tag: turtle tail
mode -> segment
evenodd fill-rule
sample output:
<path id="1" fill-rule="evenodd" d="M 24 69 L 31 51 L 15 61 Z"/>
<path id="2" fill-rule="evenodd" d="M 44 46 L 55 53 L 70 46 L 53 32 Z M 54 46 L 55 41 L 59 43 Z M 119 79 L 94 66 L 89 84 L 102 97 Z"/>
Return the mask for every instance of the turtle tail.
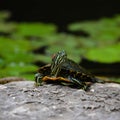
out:
<path id="1" fill-rule="evenodd" d="M 95 78 L 92 78 L 92 82 L 95 83 L 105 83 L 105 80 L 101 79 L 97 77 L 93 77 Z"/>
<path id="2" fill-rule="evenodd" d="M 95 78 L 97 83 L 115 83 L 120 84 L 120 82 L 108 79 L 109 78 L 96 76 Z"/>

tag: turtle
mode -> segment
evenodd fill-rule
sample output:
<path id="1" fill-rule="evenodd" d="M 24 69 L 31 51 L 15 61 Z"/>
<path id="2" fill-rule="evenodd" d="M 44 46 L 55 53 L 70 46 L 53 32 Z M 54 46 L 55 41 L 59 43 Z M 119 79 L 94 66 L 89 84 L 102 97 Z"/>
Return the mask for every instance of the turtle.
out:
<path id="1" fill-rule="evenodd" d="M 73 86 L 79 88 L 85 89 L 90 85 L 93 83 L 98 82 L 100 81 L 93 75 L 78 64 L 72 60 L 68 58 L 67 59 L 67 55 L 65 51 L 63 50 L 58 52 L 57 52 L 52 59 L 52 60 L 51 64 L 48 64 L 39 68 L 37 74 L 35 74 L 35 83 L 37 86 L 42 85 L 43 82 L 49 83 L 53 82 L 55 83 L 59 83 L 65 85 Z"/>

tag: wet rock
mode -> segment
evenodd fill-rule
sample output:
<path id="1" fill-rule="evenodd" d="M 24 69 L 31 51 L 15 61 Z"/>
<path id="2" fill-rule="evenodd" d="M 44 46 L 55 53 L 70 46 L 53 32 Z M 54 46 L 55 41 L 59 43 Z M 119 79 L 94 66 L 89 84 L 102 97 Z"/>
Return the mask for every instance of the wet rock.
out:
<path id="1" fill-rule="evenodd" d="M 119 120 L 120 118 L 120 85 L 118 84 L 111 83 L 101 84 L 95 83 L 97 84 L 92 85 L 90 91 L 85 92 L 84 90 L 78 89 L 74 89 L 66 86 L 47 84 L 44 85 L 36 88 L 34 85 L 34 82 L 28 81 L 21 81 L 17 82 L 14 82 L 8 83 L 4 85 L 0 85 L 0 120 L 53 120 L 61 120 L 65 119 L 66 120 L 91 120 L 89 119 L 96 120 Z"/>

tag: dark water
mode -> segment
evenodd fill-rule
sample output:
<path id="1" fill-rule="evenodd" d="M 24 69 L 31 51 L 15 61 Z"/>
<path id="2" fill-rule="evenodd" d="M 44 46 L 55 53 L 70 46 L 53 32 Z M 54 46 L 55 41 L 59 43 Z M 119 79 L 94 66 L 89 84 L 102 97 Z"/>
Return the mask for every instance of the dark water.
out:
<path id="1" fill-rule="evenodd" d="M 43 0 L 45 1 L 37 0 L 29 0 L 31 1 L 25 0 L 1 0 L 0 3 L 0 10 L 9 10 L 12 14 L 12 18 L 11 16 L 10 20 L 15 21 L 21 22 L 22 21 L 28 21 L 26 22 L 33 21 L 39 21 L 49 23 L 49 22 L 52 23 L 56 24 L 58 27 L 58 31 L 67 31 L 66 28 L 69 23 L 79 21 L 89 20 L 98 19 L 102 17 L 111 17 L 115 15 L 116 14 L 120 13 L 120 0 L 114 0 L 116 1 L 110 0 L 90 0 L 71 1 L 57 1 Z"/>

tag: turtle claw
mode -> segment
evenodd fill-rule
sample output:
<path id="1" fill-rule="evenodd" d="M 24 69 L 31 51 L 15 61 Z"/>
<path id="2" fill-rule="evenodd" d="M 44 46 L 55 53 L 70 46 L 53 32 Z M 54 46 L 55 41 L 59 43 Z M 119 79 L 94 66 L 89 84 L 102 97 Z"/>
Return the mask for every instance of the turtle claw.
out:
<path id="1" fill-rule="evenodd" d="M 36 73 L 35 76 L 35 86 L 41 86 L 42 85 L 42 81 L 43 75 L 40 73 Z"/>

